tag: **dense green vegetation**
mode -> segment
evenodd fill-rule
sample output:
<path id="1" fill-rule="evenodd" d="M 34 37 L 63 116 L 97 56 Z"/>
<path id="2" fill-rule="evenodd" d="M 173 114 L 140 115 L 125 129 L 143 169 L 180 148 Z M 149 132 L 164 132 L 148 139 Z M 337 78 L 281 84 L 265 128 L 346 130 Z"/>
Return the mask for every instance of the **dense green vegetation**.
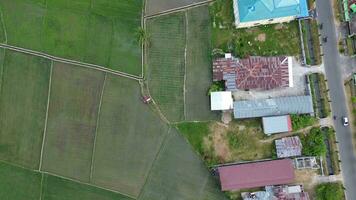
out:
<path id="1" fill-rule="evenodd" d="M 344 193 L 344 189 L 342 183 L 324 183 L 326 184 L 321 184 L 317 186 L 316 191 L 317 196 L 316 200 L 344 200 L 345 198 Z"/>
<path id="2" fill-rule="evenodd" d="M 324 141 L 325 136 L 323 132 L 323 131 L 320 130 L 320 128 L 312 128 L 309 133 L 304 135 L 303 134 L 299 135 L 301 136 L 302 146 L 303 144 L 302 154 L 306 156 L 322 156 L 326 154 L 327 149 L 326 145 Z"/>
<path id="3" fill-rule="evenodd" d="M 299 115 L 293 114 L 295 115 L 291 115 L 292 125 L 292 127 L 293 131 L 297 131 L 304 128 L 314 125 L 316 122 L 317 121 L 316 118 L 309 115 Z"/>

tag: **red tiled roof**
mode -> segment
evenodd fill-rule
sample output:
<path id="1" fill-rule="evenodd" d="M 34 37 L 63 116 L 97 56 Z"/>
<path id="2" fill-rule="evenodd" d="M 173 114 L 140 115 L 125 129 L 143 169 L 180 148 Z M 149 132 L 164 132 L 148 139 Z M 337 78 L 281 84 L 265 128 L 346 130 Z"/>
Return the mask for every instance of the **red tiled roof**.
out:
<path id="1" fill-rule="evenodd" d="M 213 77 L 214 81 L 225 80 L 224 74 L 235 74 L 236 88 L 245 90 L 246 89 L 265 89 L 265 90 L 282 87 L 288 87 L 289 85 L 288 57 L 283 56 L 275 57 L 266 57 L 252 56 L 246 59 L 228 58 L 222 58 L 216 59 L 213 63 Z"/>
<path id="2" fill-rule="evenodd" d="M 277 160 L 260 162 L 243 164 L 226 166 L 220 167 L 218 169 L 221 183 L 221 187 L 223 191 L 235 190 L 249 188 L 259 187 L 263 186 L 272 185 L 287 184 L 293 182 L 295 177 L 294 172 L 293 164 L 291 159 L 284 159 L 282 160 Z"/>

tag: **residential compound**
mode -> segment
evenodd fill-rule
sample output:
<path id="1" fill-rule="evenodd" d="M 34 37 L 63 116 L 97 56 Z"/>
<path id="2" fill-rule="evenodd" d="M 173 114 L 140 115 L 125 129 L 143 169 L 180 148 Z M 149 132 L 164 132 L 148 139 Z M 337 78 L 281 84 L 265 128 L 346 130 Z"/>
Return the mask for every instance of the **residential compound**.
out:
<path id="1" fill-rule="evenodd" d="M 297 18 L 303 18 L 309 16 L 307 0 L 233 0 L 234 8 L 235 24 L 237 28 L 250 27 L 265 24 L 277 23 L 288 22 L 293 20 Z"/>
<path id="2" fill-rule="evenodd" d="M 308 193 L 303 191 L 303 186 L 299 185 L 287 186 L 289 185 L 281 185 L 277 186 L 267 186 L 265 187 L 265 191 L 249 192 L 242 193 L 242 196 L 243 200 L 308 200 L 310 199 Z"/>

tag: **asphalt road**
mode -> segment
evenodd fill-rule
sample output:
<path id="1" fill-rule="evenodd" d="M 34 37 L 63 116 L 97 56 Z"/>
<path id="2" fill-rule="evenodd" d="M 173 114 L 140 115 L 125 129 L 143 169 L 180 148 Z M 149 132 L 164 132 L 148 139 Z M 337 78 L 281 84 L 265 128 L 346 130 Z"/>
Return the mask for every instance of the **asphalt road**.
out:
<path id="1" fill-rule="evenodd" d="M 342 126 L 341 117 L 344 116 L 348 116 L 345 93 L 342 76 L 342 72 L 340 58 L 337 46 L 338 43 L 332 8 L 330 0 L 317 0 L 318 21 L 323 24 L 323 28 L 320 32 L 322 37 L 327 36 L 328 38 L 326 43 L 323 43 L 323 51 L 324 55 L 323 60 L 325 68 L 331 100 L 332 113 L 338 117 L 334 122 L 334 126 L 336 131 L 337 139 L 339 143 L 339 149 L 341 160 L 341 165 L 347 197 L 348 200 L 356 200 L 356 158 L 353 150 L 352 139 L 352 134 L 350 128 Z"/>

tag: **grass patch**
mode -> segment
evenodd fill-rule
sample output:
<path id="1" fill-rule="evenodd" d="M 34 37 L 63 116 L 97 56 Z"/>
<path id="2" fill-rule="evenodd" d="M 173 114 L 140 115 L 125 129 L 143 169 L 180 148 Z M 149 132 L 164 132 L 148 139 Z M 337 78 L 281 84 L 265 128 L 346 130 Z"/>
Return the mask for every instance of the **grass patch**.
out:
<path id="1" fill-rule="evenodd" d="M 305 50 L 306 58 L 306 64 L 309 65 L 320 65 L 322 61 L 321 56 L 320 44 L 319 35 L 318 25 L 316 20 L 306 19 L 301 21 L 302 30 L 303 34 L 303 41 Z M 308 25 L 310 28 L 310 38 L 308 38 L 307 27 Z M 311 47 L 313 52 L 314 57 L 312 59 L 309 50 Z M 311 40 L 312 45 L 310 48 L 309 45 L 309 40 Z"/>
<path id="2" fill-rule="evenodd" d="M 103 95 L 102 104 L 99 117 L 99 122 L 96 139 L 96 146 L 94 155 L 93 174 L 92 182 L 103 187 L 112 189 L 131 196 L 138 196 L 143 186 L 151 166 L 164 138 L 168 131 L 168 126 L 161 121 L 153 112 L 148 105 L 144 104 L 140 99 L 141 93 L 139 85 L 136 81 L 115 76 L 108 75 L 106 79 L 105 88 Z"/>
<path id="3" fill-rule="evenodd" d="M 151 171 L 150 175 L 140 196 L 143 199 L 205 199 L 210 200 L 217 199 L 225 199 L 223 194 L 220 190 L 208 171 L 197 155 L 193 153 L 188 143 L 178 134 L 173 127 L 163 147 L 158 155 Z"/>
<path id="4" fill-rule="evenodd" d="M 49 111 L 45 145 L 44 149 L 42 170 L 51 172 L 68 177 L 85 181 L 89 181 L 89 177 L 96 125 L 97 120 L 97 116 L 101 93 L 104 80 L 104 73 L 93 70 L 86 69 L 63 64 L 55 63 L 53 71 Z"/>
<path id="5" fill-rule="evenodd" d="M 119 1 L 97 0 L 91 6 L 90 1 L 72 1 L 56 0 L 45 2 L 46 1 L 30 0 L 25 1 L 19 0 L 8 1 L 6 0 L 0 0 L 0 4 L 3 14 L 8 36 L 8 44 L 48 53 L 57 56 L 96 64 L 135 75 L 141 75 L 141 47 L 135 37 L 135 32 L 141 25 L 142 0 L 127 0 Z"/>
<path id="6" fill-rule="evenodd" d="M 329 102 L 328 91 L 325 79 L 325 75 L 317 73 L 314 73 L 309 75 L 310 84 L 312 92 L 314 108 L 318 117 L 321 118 L 325 118 L 329 116 L 330 116 L 331 110 L 330 104 Z"/>
<path id="7" fill-rule="evenodd" d="M 299 115 L 293 114 L 292 116 L 291 114 L 292 126 L 293 131 L 297 131 L 301 129 L 309 127 L 313 125 L 317 122 L 316 118 L 309 115 Z"/>
<path id="8" fill-rule="evenodd" d="M 10 51 L 6 51 L 4 62 L 2 78 L 0 101 L 0 159 L 11 162 L 33 169 L 38 169 L 43 133 L 45 124 L 45 120 L 49 82 L 50 72 L 50 61 L 40 58 L 17 53 Z"/>
<path id="9" fill-rule="evenodd" d="M 187 41 L 187 51 L 186 72 L 185 93 L 186 101 L 185 99 L 186 121 L 196 121 L 200 120 L 204 121 L 208 120 L 217 119 L 219 114 L 210 111 L 210 99 L 207 95 L 207 92 L 212 83 L 212 72 L 211 68 L 212 64 L 211 51 L 211 32 L 209 10 L 208 6 L 202 6 L 200 7 L 187 10 L 188 23 L 187 30 L 188 30 Z"/>
<path id="10" fill-rule="evenodd" d="M 210 122 L 185 122 L 187 123 L 182 123 L 177 125 L 178 130 L 186 137 L 189 142 L 193 147 L 200 155 L 204 155 L 203 139 L 211 133 L 210 129 L 209 128 Z"/>
<path id="11" fill-rule="evenodd" d="M 345 200 L 344 189 L 342 183 L 338 182 L 336 183 L 327 183 L 321 184 L 316 187 L 316 200 Z"/>
<path id="12" fill-rule="evenodd" d="M 337 144 L 336 137 L 334 129 L 330 128 L 328 128 L 327 133 L 327 137 L 330 148 L 330 156 L 332 164 L 332 167 L 335 175 L 336 175 L 340 174 L 341 168 L 340 170 L 339 158 Z"/>
<path id="13" fill-rule="evenodd" d="M 354 38 L 352 37 L 348 37 L 346 40 L 347 51 L 349 56 L 355 55 L 356 52 L 355 51 L 353 47 L 353 42 Z"/>
<path id="14" fill-rule="evenodd" d="M 185 62 L 185 46 L 186 42 L 185 29 L 185 17 L 184 13 L 179 13 L 177 14 L 169 15 L 147 20 L 147 30 L 150 36 L 150 43 L 147 54 L 148 63 L 147 77 L 149 89 L 151 94 L 169 121 L 184 121 L 184 84 Z"/>
<path id="15" fill-rule="evenodd" d="M 212 4 L 210 9 L 210 13 L 212 21 L 212 42 L 213 48 L 221 49 L 226 52 L 232 52 L 235 56 L 243 58 L 249 56 L 257 55 L 262 56 L 287 55 L 297 55 L 300 53 L 299 34 L 298 24 L 296 20 L 290 23 L 266 25 L 255 27 L 237 29 L 233 27 L 233 21 L 232 0 L 228 1 L 218 1 Z"/>

